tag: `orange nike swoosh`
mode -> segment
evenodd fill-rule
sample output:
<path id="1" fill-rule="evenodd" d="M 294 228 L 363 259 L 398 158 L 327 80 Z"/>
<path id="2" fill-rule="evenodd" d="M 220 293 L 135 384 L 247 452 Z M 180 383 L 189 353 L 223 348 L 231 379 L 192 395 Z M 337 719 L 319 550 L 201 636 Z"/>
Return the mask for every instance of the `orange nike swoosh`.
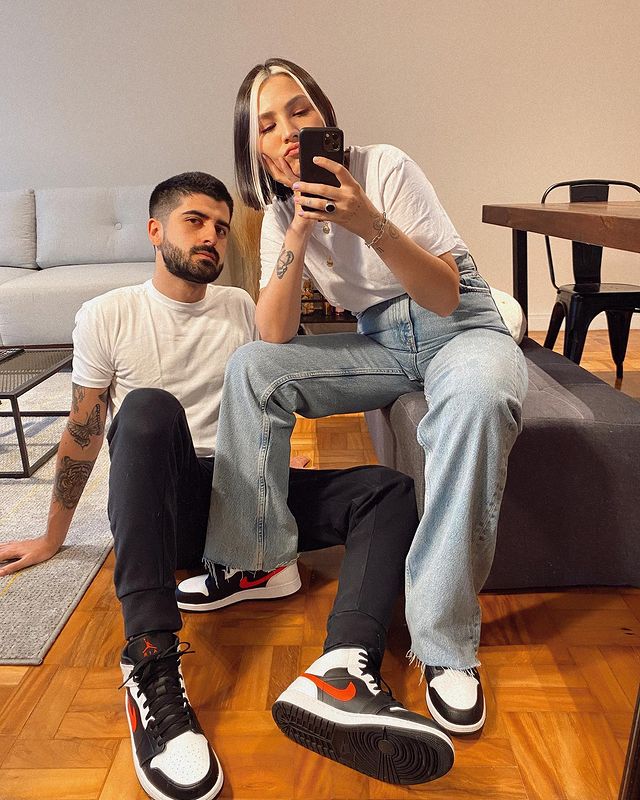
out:
<path id="1" fill-rule="evenodd" d="M 131 725 L 132 732 L 135 732 L 137 727 L 137 717 L 133 702 L 128 692 L 126 698 L 127 700 L 127 710 Z"/>
<path id="2" fill-rule="evenodd" d="M 334 698 L 340 701 L 347 702 L 351 700 L 356 694 L 356 687 L 352 681 L 343 689 L 339 689 L 329 684 L 313 674 L 305 673 L 301 676 L 310 680 L 325 692 Z"/>
<path id="3" fill-rule="evenodd" d="M 270 578 L 282 571 L 286 567 L 280 567 L 268 573 L 259 579 L 251 581 L 243 576 L 239 583 L 239 588 L 244 589 L 252 588 L 260 585 L 267 582 Z"/>

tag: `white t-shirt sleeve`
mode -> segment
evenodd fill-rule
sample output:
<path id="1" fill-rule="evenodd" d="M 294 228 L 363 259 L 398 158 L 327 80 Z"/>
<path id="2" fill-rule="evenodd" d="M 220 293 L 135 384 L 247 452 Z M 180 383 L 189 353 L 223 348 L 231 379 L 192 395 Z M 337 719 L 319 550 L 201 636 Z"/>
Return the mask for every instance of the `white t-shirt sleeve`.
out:
<path id="1" fill-rule="evenodd" d="M 275 269 L 276 263 L 281 251 L 286 231 L 282 226 L 282 219 L 281 215 L 276 215 L 273 205 L 270 205 L 265 211 L 262 223 L 261 232 L 261 243 L 260 247 L 261 267 L 260 289 L 263 289 L 268 283 Z"/>
<path id="2" fill-rule="evenodd" d="M 418 165 L 403 153 L 401 159 L 391 170 L 383 183 L 382 192 L 384 208 L 390 221 L 423 248 L 432 254 L 438 256 L 453 249 L 459 241 L 457 232 L 441 204 L 432 185 Z"/>
<path id="3" fill-rule="evenodd" d="M 107 351 L 107 335 L 101 310 L 94 304 L 85 303 L 76 314 L 75 325 L 72 336 L 74 353 L 73 357 L 72 380 L 75 384 L 89 388 L 104 388 L 110 386 L 115 373 L 113 362 Z"/>

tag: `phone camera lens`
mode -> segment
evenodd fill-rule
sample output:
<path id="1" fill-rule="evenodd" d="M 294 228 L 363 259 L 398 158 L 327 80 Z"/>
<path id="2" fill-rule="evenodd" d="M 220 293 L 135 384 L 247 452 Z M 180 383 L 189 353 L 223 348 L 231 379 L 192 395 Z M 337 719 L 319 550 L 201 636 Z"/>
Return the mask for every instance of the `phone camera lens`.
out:
<path id="1" fill-rule="evenodd" d="M 326 131 L 324 137 L 324 147 L 327 151 L 331 152 L 335 151 L 339 149 L 339 137 L 336 131 Z"/>

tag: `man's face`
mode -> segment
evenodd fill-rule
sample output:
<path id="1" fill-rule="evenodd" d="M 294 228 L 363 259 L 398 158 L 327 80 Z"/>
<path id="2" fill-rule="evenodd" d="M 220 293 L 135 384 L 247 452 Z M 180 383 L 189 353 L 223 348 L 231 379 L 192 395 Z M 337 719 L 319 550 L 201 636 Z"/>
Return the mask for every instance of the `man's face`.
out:
<path id="1" fill-rule="evenodd" d="M 168 271 L 181 279 L 198 284 L 207 284 L 216 280 L 222 270 L 230 221 L 230 212 L 226 202 L 214 200 L 204 194 L 194 194 L 183 198 L 181 203 L 171 212 L 158 234 L 159 240 L 157 244 Z"/>

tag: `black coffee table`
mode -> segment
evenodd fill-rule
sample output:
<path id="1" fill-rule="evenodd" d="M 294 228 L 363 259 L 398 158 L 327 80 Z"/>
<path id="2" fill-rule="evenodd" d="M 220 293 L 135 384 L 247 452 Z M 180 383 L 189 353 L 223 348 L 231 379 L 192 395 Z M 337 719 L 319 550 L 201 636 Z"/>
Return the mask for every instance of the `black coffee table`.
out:
<path id="1" fill-rule="evenodd" d="M 0 411 L 0 417 L 13 417 L 23 469 L 19 472 L 0 472 L 0 477 L 22 478 L 29 477 L 57 451 L 57 444 L 52 447 L 34 463 L 30 464 L 22 421 L 23 417 L 56 417 L 67 416 L 70 411 L 20 411 L 18 398 L 56 373 L 71 362 L 73 353 L 71 348 L 51 349 L 21 349 L 8 353 L 6 349 L 0 348 L 0 400 L 9 400 L 12 411 Z M 9 356 L 2 359 L 3 354 Z"/>

